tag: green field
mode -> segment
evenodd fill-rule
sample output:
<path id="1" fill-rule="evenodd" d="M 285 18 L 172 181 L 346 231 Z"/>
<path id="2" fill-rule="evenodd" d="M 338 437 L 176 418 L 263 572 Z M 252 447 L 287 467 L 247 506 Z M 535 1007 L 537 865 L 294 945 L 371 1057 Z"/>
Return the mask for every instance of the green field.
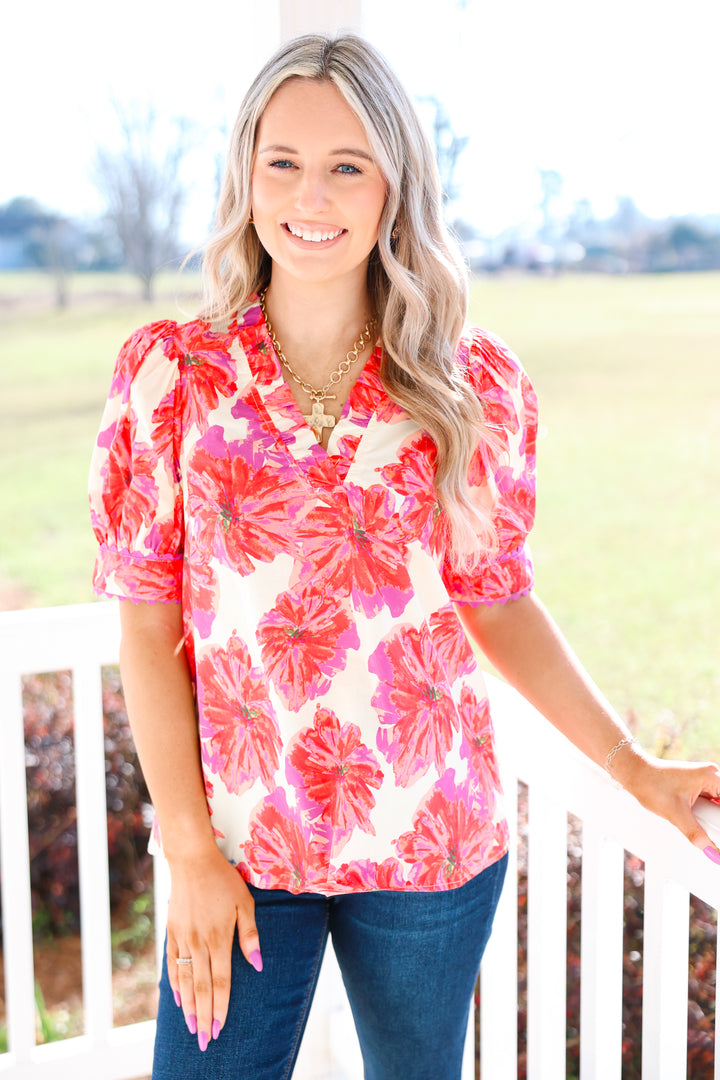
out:
<path id="1" fill-rule="evenodd" d="M 720 546 L 717 539 L 720 463 L 715 447 L 720 436 L 720 274 L 682 276 L 529 278 L 520 276 L 477 279 L 473 291 L 473 320 L 501 334 L 522 358 L 539 392 L 544 437 L 539 444 L 539 510 L 534 542 L 538 590 L 601 685 L 623 713 L 632 717 L 647 745 L 693 755 L 720 754 L 720 587 Z M 76 277 L 73 304 L 61 314 L 50 309 L 51 283 L 41 275 L 0 275 L 0 599 L 7 607 L 64 604 L 89 600 L 93 550 L 85 494 L 88 461 L 116 351 L 133 328 L 154 317 L 179 317 L 176 298 L 192 313 L 194 279 L 162 278 L 157 302 L 149 308 L 136 301 L 137 286 L 122 275 Z"/>

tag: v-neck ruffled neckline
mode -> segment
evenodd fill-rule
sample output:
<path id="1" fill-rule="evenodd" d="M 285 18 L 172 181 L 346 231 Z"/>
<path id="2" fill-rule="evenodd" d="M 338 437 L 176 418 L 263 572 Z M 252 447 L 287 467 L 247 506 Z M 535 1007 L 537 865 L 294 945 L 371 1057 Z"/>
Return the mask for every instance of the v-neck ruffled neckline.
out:
<path id="1" fill-rule="evenodd" d="M 331 431 L 327 449 L 318 442 L 313 431 L 305 419 L 284 376 L 269 335 L 257 297 L 253 298 L 236 323 L 237 337 L 245 355 L 252 376 L 257 402 L 288 451 L 298 463 L 322 467 L 329 458 L 344 478 L 354 459 L 364 434 L 381 402 L 389 402 L 380 377 L 382 346 L 377 344 L 367 359 L 344 404 L 340 417 Z"/>

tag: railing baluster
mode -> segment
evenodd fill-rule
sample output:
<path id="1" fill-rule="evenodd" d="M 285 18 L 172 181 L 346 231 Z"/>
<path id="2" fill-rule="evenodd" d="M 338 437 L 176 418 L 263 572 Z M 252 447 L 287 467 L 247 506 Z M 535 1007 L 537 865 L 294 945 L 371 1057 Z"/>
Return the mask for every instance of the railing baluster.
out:
<path id="1" fill-rule="evenodd" d="M 622 1065 L 623 889 L 624 852 L 621 846 L 603 836 L 598 823 L 584 822 L 582 844 L 581 974 L 580 1080 L 620 1080 Z"/>
<path id="2" fill-rule="evenodd" d="M 687 1029 L 689 930 L 689 893 L 681 885 L 666 880 L 658 855 L 646 861 L 644 893 L 642 1061 L 642 1080 L 680 1080 L 687 1075 Z"/>
<path id="3" fill-rule="evenodd" d="M 101 670 L 97 662 L 88 660 L 74 667 L 73 692 L 75 724 L 76 790 L 82 952 L 84 1025 L 86 1034 L 93 1043 L 102 1042 L 113 1025 L 111 939 L 106 792 Z"/>
<path id="4" fill-rule="evenodd" d="M 518 936 L 517 899 L 518 878 L 517 847 L 517 779 L 503 774 L 503 784 L 506 794 L 506 810 L 510 833 L 510 847 L 506 880 L 481 968 L 480 1023 L 480 1050 L 481 1078 L 492 1080 L 517 1080 L 517 1012 L 518 978 L 517 946 Z"/>
<path id="5" fill-rule="evenodd" d="M 0 676 L 0 707 L 2 718 L 2 752 L 0 756 L 0 824 L 2 828 L 2 842 L 0 848 L 2 879 L 3 939 L 6 989 L 6 1007 L 9 1050 L 17 1064 L 28 1060 L 35 1044 L 34 979 L 31 900 L 24 731 L 22 708 L 21 676 L 14 664 L 11 646 L 9 642 L 3 652 L 3 667 Z"/>
<path id="6" fill-rule="evenodd" d="M 561 804 L 552 802 L 532 784 L 529 790 L 528 895 L 528 1080 L 554 1080 L 565 1075 L 566 1061 L 566 1010 L 567 848 L 567 812 Z"/>

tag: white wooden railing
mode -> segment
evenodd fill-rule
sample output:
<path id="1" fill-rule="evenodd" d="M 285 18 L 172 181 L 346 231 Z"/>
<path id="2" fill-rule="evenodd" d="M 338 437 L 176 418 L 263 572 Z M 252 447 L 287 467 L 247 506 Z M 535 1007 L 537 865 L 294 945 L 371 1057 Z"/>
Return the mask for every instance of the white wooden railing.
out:
<path id="1" fill-rule="evenodd" d="M 55 609 L 0 613 L 0 803 L 2 898 L 8 1052 L 0 1056 L 0 1073 L 21 1080 L 131 1079 L 149 1074 L 154 1024 L 147 1022 L 112 1028 L 110 919 L 107 859 L 98 855 L 107 848 L 101 667 L 117 661 L 119 634 L 116 605 L 110 602 Z M 492 679 L 491 690 L 505 789 L 513 795 L 521 779 L 529 789 L 527 983 L 527 1075 L 530 1080 L 561 1080 L 565 1077 L 566 991 L 567 812 L 583 820 L 581 982 L 581 1080 L 620 1080 L 623 934 L 623 857 L 625 849 L 645 861 L 642 1043 L 644 1080 L 678 1080 L 686 1076 L 689 893 L 720 909 L 720 869 L 662 821 L 647 813 L 580 755 L 511 689 Z M 66 669 L 73 672 L 79 872 L 82 927 L 84 1035 L 36 1047 L 30 883 L 21 684 L 22 675 Z M 507 883 L 481 973 L 480 1055 L 482 1080 L 517 1080 L 517 845 L 513 845 Z M 329 951 L 294 1080 L 361 1080 L 362 1067 L 348 1007 L 344 1002 L 338 973 Z M 161 949 L 168 876 L 159 862 L 155 882 L 157 938 Z M 720 841 L 720 808 L 703 802 L 698 811 L 714 840 Z M 475 1046 L 468 1037 L 462 1080 L 475 1077 Z M 507 798 L 511 829 L 516 830 L 516 799 Z M 720 1080 L 720 1053 L 715 1060 L 714 1080 Z"/>

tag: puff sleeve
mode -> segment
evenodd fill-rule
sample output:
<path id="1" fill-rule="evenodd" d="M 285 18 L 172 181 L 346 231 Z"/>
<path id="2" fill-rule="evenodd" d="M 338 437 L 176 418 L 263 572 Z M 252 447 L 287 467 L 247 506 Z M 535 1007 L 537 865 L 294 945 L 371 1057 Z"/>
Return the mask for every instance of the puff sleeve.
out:
<path id="1" fill-rule="evenodd" d="M 462 343 L 458 358 L 466 367 L 468 379 L 481 401 L 490 438 L 495 445 L 484 455 L 478 451 L 471 466 L 470 484 L 489 486 L 494 496 L 493 522 L 497 537 L 497 547 L 490 557 L 482 557 L 471 571 L 461 571 L 453 567 L 452 558 L 446 557 L 443 569 L 443 579 L 451 599 L 457 603 L 475 606 L 507 601 L 529 593 L 533 585 L 533 568 L 527 537 L 534 521 L 537 418 L 537 402 L 533 388 L 520 362 L 501 340 L 484 331 L 473 329 L 470 340 Z"/>
<path id="2" fill-rule="evenodd" d="M 172 344 L 177 324 L 161 321 L 138 330 L 120 350 L 92 461 L 89 488 L 92 526 L 99 544 L 93 580 L 96 592 L 135 601 L 180 602 L 183 556 L 183 511 L 178 459 L 179 444 L 177 396 L 179 383 L 178 364 Z"/>

